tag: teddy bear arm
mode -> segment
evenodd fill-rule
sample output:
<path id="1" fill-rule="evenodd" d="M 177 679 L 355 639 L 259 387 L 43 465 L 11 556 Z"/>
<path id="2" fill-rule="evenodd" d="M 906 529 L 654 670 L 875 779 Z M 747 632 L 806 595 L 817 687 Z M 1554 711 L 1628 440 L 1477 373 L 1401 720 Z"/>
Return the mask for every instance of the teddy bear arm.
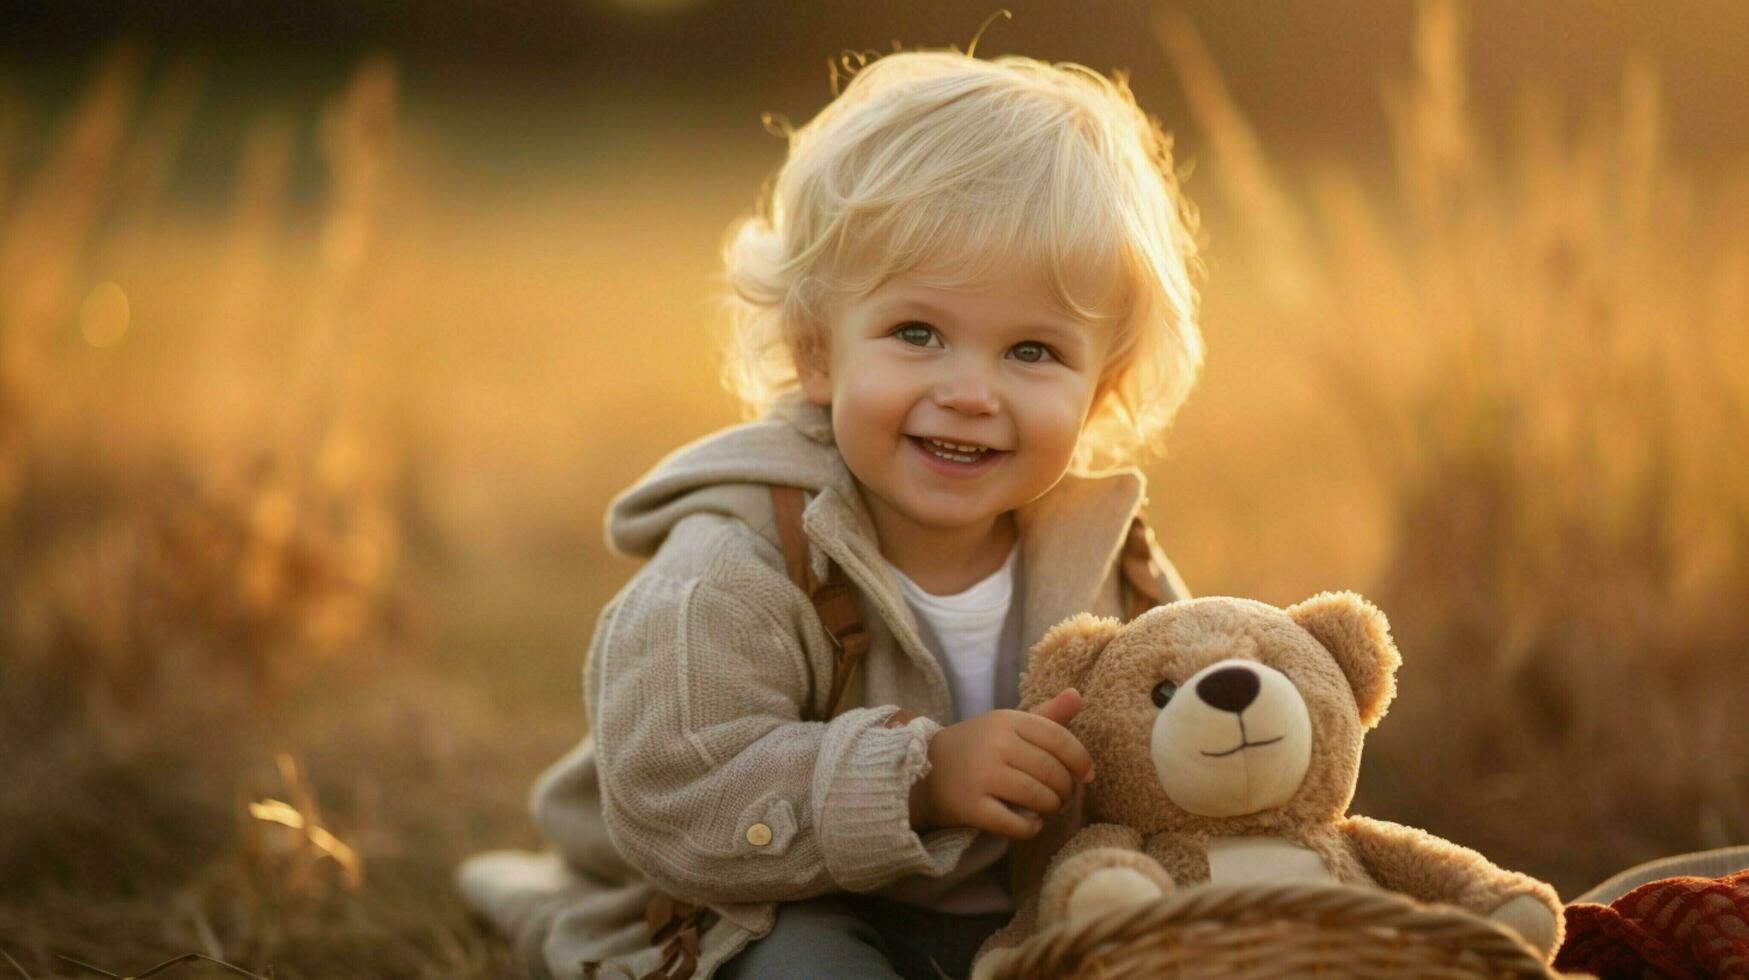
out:
<path id="1" fill-rule="evenodd" d="M 1527 875 L 1502 869 L 1479 853 L 1418 829 L 1363 817 L 1349 817 L 1340 828 L 1366 870 L 1379 885 L 1423 901 L 1454 905 L 1507 925 L 1546 954 L 1558 945 L 1562 925 L 1561 904 L 1552 887 Z"/>
<path id="2" fill-rule="evenodd" d="M 972 980 L 986 980 L 994 975 L 1025 941 L 1038 931 L 1038 898 L 1034 896 L 1023 901 L 1012 919 L 1005 925 L 987 938 L 978 950 L 973 962 Z"/>
<path id="3" fill-rule="evenodd" d="M 1097 848 L 1115 847 L 1130 850 L 1141 851 L 1143 847 L 1143 838 L 1140 832 L 1131 827 L 1108 823 L 1099 823 L 1082 828 L 1057 852 L 1047 873 L 1083 852 Z"/>
<path id="4" fill-rule="evenodd" d="M 1047 871 L 1039 899 L 1039 922 L 1050 923 L 1084 916 L 1173 891 L 1173 880 L 1157 862 L 1142 851 L 1143 837 L 1132 828 L 1101 823 L 1081 830 L 1058 854 Z"/>
<path id="5" fill-rule="evenodd" d="M 1130 902 L 1145 900 L 1171 890 L 1171 879 L 1153 860 L 1138 850 L 1122 846 L 1128 837 L 1124 827 L 1087 836 L 1064 861 L 1053 861 L 1043 887 L 1037 894 L 1024 900 L 1009 923 L 987 938 L 974 958 L 971 980 L 990 980 L 1009 967 L 1011 961 L 1022 954 L 1022 946 L 1045 926 L 1062 921 L 1078 920 L 1127 906 Z"/>

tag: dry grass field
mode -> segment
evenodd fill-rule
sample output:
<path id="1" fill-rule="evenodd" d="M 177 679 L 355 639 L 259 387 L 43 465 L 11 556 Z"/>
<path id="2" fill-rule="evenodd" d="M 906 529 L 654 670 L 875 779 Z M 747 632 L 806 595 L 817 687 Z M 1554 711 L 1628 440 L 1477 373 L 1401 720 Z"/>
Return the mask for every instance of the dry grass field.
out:
<path id="1" fill-rule="evenodd" d="M 782 147 L 762 133 L 670 122 L 659 103 L 616 114 L 612 146 L 590 141 L 579 170 L 503 185 L 461 163 L 438 129 L 405 106 L 392 61 L 362 63 L 313 127 L 264 109 L 237 144 L 222 195 L 195 206 L 168 191 L 205 81 L 197 68 L 118 46 L 63 112 L 0 88 L 0 976 L 131 975 L 182 953 L 208 956 L 163 976 L 484 977 L 510 973 L 509 953 L 468 923 L 449 892 L 449 870 L 471 850 L 539 843 L 522 807 L 530 780 L 582 732 L 578 670 L 595 613 L 630 572 L 600 541 L 605 502 L 675 445 L 738 418 L 715 382 L 710 292 L 719 232 L 745 206 Z M 1749 686 L 1749 158 L 1704 171 L 1663 138 L 1657 65 L 1632 65 L 1611 101 L 1577 106 L 1531 90 L 1512 119 L 1479 119 L 1466 98 L 1461 7 L 1421 7 L 1410 72 L 1381 86 L 1393 138 L 1390 167 L 1274 155 L 1187 23 L 1162 15 L 1157 36 L 1182 82 L 1206 151 L 1184 183 L 1202 211 L 1209 367 L 1162 460 L 1150 465 L 1154 522 L 1193 590 L 1289 602 L 1326 588 L 1360 589 L 1390 613 L 1405 660 L 1399 701 L 1369 743 L 1356 811 L 1424 827 L 1551 881 L 1568 897 L 1632 862 L 1749 839 L 1749 743 L 1738 702 Z M 325 177 L 316 193 L 292 180 L 302 154 L 317 154 Z"/>

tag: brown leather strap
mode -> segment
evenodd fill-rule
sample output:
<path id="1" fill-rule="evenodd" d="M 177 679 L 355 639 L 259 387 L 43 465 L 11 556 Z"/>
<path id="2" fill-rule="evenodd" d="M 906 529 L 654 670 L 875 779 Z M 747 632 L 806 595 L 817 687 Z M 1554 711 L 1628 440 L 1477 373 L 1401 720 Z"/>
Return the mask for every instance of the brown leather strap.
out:
<path id="1" fill-rule="evenodd" d="M 838 563 L 829 561 L 826 580 L 822 583 L 815 577 L 808 559 L 808 544 L 802 525 L 803 492 L 797 487 L 773 485 L 771 491 L 775 519 L 790 579 L 809 596 L 818 617 L 836 648 L 832 681 L 828 691 L 825 719 L 830 720 L 844 710 L 851 678 L 867 651 L 869 638 L 855 604 L 852 590 Z"/>
<path id="2" fill-rule="evenodd" d="M 1126 619 L 1133 619 L 1154 607 L 1180 598 L 1168 572 L 1157 555 L 1153 535 L 1144 518 L 1139 513 L 1131 523 L 1120 561 L 1126 590 Z"/>
<path id="3" fill-rule="evenodd" d="M 839 567 L 834 562 L 829 568 L 828 580 L 814 593 L 813 600 L 820 618 L 837 647 L 833 679 L 828 695 L 826 719 L 833 719 L 846 708 L 850 682 L 868 649 L 870 641 L 855 606 L 850 587 Z"/>
<path id="4" fill-rule="evenodd" d="M 796 487 L 773 485 L 770 489 L 774 510 L 774 515 L 789 578 L 811 597 L 818 585 L 808 561 L 808 547 L 802 524 L 804 502 L 802 489 Z"/>
<path id="5" fill-rule="evenodd" d="M 898 728 L 903 727 L 918 716 L 914 713 L 903 709 L 899 709 L 890 716 L 884 724 L 888 728 Z"/>
<path id="6" fill-rule="evenodd" d="M 646 906 L 647 939 L 653 945 L 661 945 L 663 956 L 661 962 L 639 980 L 687 980 L 696 972 L 699 949 L 699 922 L 705 909 L 659 892 Z"/>

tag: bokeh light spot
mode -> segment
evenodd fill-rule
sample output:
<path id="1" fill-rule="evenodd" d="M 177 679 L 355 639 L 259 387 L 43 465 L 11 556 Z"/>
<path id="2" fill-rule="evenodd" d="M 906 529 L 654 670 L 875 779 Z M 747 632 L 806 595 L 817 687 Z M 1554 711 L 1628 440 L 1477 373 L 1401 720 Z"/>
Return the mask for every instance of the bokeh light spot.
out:
<path id="1" fill-rule="evenodd" d="M 129 327 L 131 312 L 129 301 L 123 289 L 115 281 L 105 281 L 91 290 L 82 302 L 80 313 L 81 332 L 87 342 L 99 349 L 113 347 L 123 339 Z"/>

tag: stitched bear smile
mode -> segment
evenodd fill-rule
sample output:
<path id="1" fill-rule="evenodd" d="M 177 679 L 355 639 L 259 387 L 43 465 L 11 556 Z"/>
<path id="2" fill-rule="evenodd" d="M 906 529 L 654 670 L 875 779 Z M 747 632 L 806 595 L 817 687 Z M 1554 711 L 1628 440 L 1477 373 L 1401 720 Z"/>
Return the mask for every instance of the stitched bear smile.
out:
<path id="1" fill-rule="evenodd" d="M 1249 748 L 1270 745 L 1282 741 L 1281 736 L 1271 739 L 1255 742 L 1245 741 L 1242 735 L 1241 744 L 1231 749 L 1220 752 L 1214 752 L 1202 751 L 1201 754 L 1208 757 L 1226 757 Z"/>
<path id="2" fill-rule="evenodd" d="M 1282 741 L 1284 736 L 1280 736 L 1270 739 L 1253 742 L 1249 740 L 1244 720 L 1241 715 L 1239 722 L 1241 741 L 1239 745 L 1231 749 L 1219 752 L 1200 751 L 1203 756 L 1216 758 L 1229 756 L 1249 748 L 1266 746 Z"/>

